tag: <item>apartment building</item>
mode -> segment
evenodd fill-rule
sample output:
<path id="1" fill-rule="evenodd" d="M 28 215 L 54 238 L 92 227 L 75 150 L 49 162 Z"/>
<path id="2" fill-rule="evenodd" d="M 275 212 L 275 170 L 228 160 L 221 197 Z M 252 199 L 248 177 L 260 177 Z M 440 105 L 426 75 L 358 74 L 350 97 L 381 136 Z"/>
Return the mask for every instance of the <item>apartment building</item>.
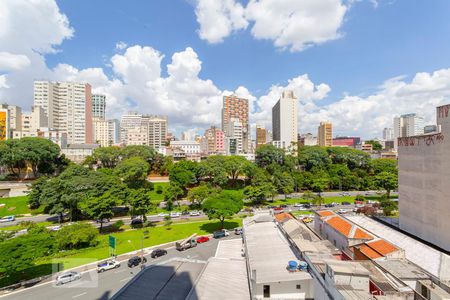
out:
<path id="1" fill-rule="evenodd" d="M 265 127 L 261 125 L 256 125 L 256 149 L 267 143 L 267 131 Z"/>
<path id="2" fill-rule="evenodd" d="M 235 95 L 229 96 L 223 96 L 222 121 L 222 130 L 227 138 L 235 139 L 232 135 L 236 135 L 235 128 L 230 124 L 231 122 L 240 123 L 242 133 L 238 135 L 242 135 L 242 147 L 239 153 L 245 153 L 249 152 L 250 144 L 251 140 L 249 128 L 249 110 L 248 99 L 240 98 Z"/>
<path id="3" fill-rule="evenodd" d="M 121 131 L 121 138 L 122 142 L 128 145 L 147 145 L 157 149 L 164 145 L 167 139 L 168 131 L 168 120 L 167 116 L 147 115 L 138 114 L 137 112 L 131 112 L 126 115 L 122 115 L 120 123 Z"/>
<path id="4" fill-rule="evenodd" d="M 298 131 L 297 127 L 298 119 L 297 99 L 295 96 L 293 91 L 287 90 L 288 91 L 283 91 L 281 96 L 277 103 L 273 106 L 272 111 L 272 119 L 273 141 L 279 141 L 280 146 L 287 150 L 296 150 L 296 145 L 295 145 L 298 141 Z"/>
<path id="5" fill-rule="evenodd" d="M 94 137 L 92 121 L 92 109 L 91 86 L 85 83 L 67 82 L 34 81 L 34 106 L 39 106 L 43 108 L 48 120 L 48 127 L 53 128 L 62 132 L 67 132 L 68 144 L 77 144 L 92 143 Z"/>
<path id="6" fill-rule="evenodd" d="M 328 122 L 320 122 L 320 124 L 318 128 L 318 145 L 324 147 L 330 147 L 333 145 L 332 130 L 332 123 L 327 121 Z"/>
<path id="7" fill-rule="evenodd" d="M 106 117 L 106 96 L 101 94 L 92 94 L 92 117 L 95 118 L 100 118 L 105 119 Z"/>

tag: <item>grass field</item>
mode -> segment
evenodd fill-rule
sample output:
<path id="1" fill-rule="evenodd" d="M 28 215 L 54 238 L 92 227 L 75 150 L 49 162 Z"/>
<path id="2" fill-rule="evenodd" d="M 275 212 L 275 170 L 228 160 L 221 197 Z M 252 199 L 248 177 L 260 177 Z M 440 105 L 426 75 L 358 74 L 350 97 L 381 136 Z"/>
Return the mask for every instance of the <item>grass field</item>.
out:
<path id="1" fill-rule="evenodd" d="M 278 199 L 273 201 L 267 201 L 262 205 L 272 205 L 276 206 L 283 205 L 292 205 L 296 203 L 307 203 L 311 201 L 307 200 L 306 200 L 302 198 L 289 198 L 287 199 Z M 350 203 L 353 204 L 355 200 L 355 196 L 334 196 L 332 197 L 324 197 L 324 204 L 336 202 L 337 203 L 341 203 L 345 201 Z M 373 195 L 375 196 L 365 196 L 366 201 L 367 200 L 378 200 L 382 197 L 381 196 L 377 196 Z M 253 204 L 249 203 L 245 205 L 248 206 L 253 206 L 251 205 Z M 396 198 L 396 196 L 391 196 L 391 198 Z"/>
<path id="2" fill-rule="evenodd" d="M 150 193 L 150 198 L 154 203 L 158 203 L 164 200 L 164 189 L 170 184 L 167 182 L 156 182 L 158 183 L 153 183 L 154 188 Z M 163 188 L 163 192 L 160 194 L 159 195 L 156 191 L 158 186 L 160 186 Z"/>
<path id="3" fill-rule="evenodd" d="M 0 226 L 0 231 L 12 231 L 24 229 L 24 227 L 20 225 L 11 225 L 13 226 L 1 227 Z M 36 223 L 37 226 L 44 227 L 50 226 L 56 224 L 52 222 L 44 221 L 46 222 L 42 222 Z"/>
<path id="4" fill-rule="evenodd" d="M 291 214 L 295 216 L 309 215 L 312 214 L 312 211 L 307 210 L 305 211 L 297 210 L 299 211 L 292 211 Z"/>
<path id="5" fill-rule="evenodd" d="M 40 208 L 36 210 L 30 210 L 28 206 L 28 196 L 21 196 L 17 197 L 5 198 L 0 198 L 0 204 L 5 204 L 5 206 L 1 207 L 0 210 L 0 217 L 11 215 L 15 215 L 34 214 L 38 214 L 43 212 L 43 207 Z"/>

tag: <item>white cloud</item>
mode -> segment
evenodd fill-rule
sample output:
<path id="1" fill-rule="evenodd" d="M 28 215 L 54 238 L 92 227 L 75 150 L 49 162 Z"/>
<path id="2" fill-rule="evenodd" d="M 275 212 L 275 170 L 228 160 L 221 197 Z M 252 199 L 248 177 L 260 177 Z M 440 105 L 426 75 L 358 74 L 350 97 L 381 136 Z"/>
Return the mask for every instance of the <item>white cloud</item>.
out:
<path id="1" fill-rule="evenodd" d="M 286 49 L 293 51 L 301 51 L 310 46 L 323 43 L 341 37 L 339 30 L 343 23 L 348 7 L 343 0 L 250 0 L 245 8 L 235 0 L 218 1 L 204 0 L 197 0 L 195 9 L 198 22 L 200 26 L 199 33 L 200 38 L 212 43 L 222 42 L 224 38 L 236 31 L 247 28 L 248 24 L 251 23 L 251 33 L 255 39 L 271 40 L 277 48 Z"/>
<path id="2" fill-rule="evenodd" d="M 122 50 L 126 49 L 128 45 L 124 42 L 122 41 L 118 41 L 120 42 L 117 42 L 115 47 L 116 47 L 117 50 Z"/>
<path id="3" fill-rule="evenodd" d="M 19 70 L 30 65 L 31 62 L 30 62 L 29 58 L 25 55 L 16 54 L 12 54 L 8 52 L 0 52 L 0 71 L 4 71 Z"/>
<path id="4" fill-rule="evenodd" d="M 234 0 L 222 0 L 218 1 L 206 0 L 196 0 L 196 7 L 195 11 L 200 28 L 198 32 L 201 39 L 206 40 L 210 43 L 218 43 L 222 42 L 224 38 L 228 36 L 232 33 L 246 28 L 248 26 L 248 22 L 244 16 L 244 9 L 242 5 Z"/>

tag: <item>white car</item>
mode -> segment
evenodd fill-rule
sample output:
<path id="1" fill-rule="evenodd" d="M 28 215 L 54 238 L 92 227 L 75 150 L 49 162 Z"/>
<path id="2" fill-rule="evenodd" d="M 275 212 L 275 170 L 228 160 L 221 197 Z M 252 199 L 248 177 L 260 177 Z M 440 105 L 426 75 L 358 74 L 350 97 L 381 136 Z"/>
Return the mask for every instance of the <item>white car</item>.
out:
<path id="1" fill-rule="evenodd" d="M 338 212 L 338 214 L 344 214 L 348 212 L 346 209 L 340 209 L 336 212 Z"/>
<path id="2" fill-rule="evenodd" d="M 200 212 L 196 211 L 192 211 L 188 214 L 191 216 L 200 216 Z"/>
<path id="3" fill-rule="evenodd" d="M 71 282 L 77 280 L 81 279 L 81 274 L 77 272 L 71 271 L 67 272 L 66 272 L 58 276 L 56 280 L 56 285 L 59 285 Z"/>
<path id="4" fill-rule="evenodd" d="M 296 204 L 295 202 L 294 207 L 303 207 L 303 204 L 297 203 Z"/>
<path id="5" fill-rule="evenodd" d="M 165 217 L 170 215 L 167 213 L 161 213 L 157 215 L 159 216 L 157 217 Z"/>
<path id="6" fill-rule="evenodd" d="M 103 272 L 107 270 L 118 268 L 120 267 L 120 262 L 119 262 L 115 260 L 109 260 L 102 262 L 97 265 L 97 272 L 99 273 Z"/>
<path id="7" fill-rule="evenodd" d="M 0 223 L 11 222 L 15 221 L 15 216 L 6 216 L 0 219 Z"/>
<path id="8" fill-rule="evenodd" d="M 180 217 L 181 215 L 181 213 L 177 212 L 171 212 L 170 215 L 171 219 L 172 218 Z"/>

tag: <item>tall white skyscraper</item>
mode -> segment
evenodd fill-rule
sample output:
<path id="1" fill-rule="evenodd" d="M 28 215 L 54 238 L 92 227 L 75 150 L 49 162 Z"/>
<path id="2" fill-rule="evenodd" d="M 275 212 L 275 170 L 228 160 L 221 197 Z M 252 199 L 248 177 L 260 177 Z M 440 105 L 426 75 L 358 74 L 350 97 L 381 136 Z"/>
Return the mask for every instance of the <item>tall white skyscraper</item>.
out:
<path id="1" fill-rule="evenodd" d="M 34 105 L 42 107 L 48 119 L 48 127 L 67 133 L 67 142 L 70 144 L 93 144 L 92 104 L 91 93 L 91 86 L 85 83 L 67 82 L 34 81 Z"/>
<path id="2" fill-rule="evenodd" d="M 424 118 L 414 113 L 409 114 L 405 114 L 398 117 L 394 117 L 394 129 L 393 127 L 394 135 L 394 146 L 397 150 L 398 143 L 397 139 L 400 137 L 406 137 L 420 135 L 424 134 Z"/>
<path id="3" fill-rule="evenodd" d="M 390 141 L 394 139 L 394 133 L 393 128 L 384 128 L 383 131 L 383 140 L 388 141 Z"/>
<path id="4" fill-rule="evenodd" d="M 292 147 L 292 143 L 296 143 L 298 138 L 298 132 L 297 125 L 298 127 L 297 100 L 293 91 L 288 90 L 283 92 L 279 100 L 272 109 L 272 119 L 273 141 L 277 141 L 282 148 L 289 149 Z"/>

